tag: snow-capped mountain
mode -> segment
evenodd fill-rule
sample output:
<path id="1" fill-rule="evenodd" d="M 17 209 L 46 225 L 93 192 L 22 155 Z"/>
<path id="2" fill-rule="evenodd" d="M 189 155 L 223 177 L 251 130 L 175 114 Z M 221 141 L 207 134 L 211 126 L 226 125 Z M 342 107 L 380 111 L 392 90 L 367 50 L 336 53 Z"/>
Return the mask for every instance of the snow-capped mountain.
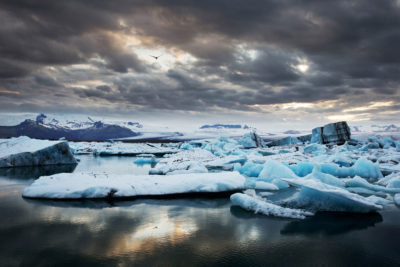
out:
<path id="1" fill-rule="evenodd" d="M 16 137 L 21 136 L 27 136 L 32 138 L 45 139 L 57 139 L 64 138 L 68 140 L 81 141 L 93 141 L 132 137 L 140 135 L 140 133 L 136 132 L 129 128 L 114 124 L 107 124 L 100 121 L 95 121 L 89 117 L 84 121 L 79 121 L 53 118 L 43 114 L 39 114 L 35 120 L 27 119 L 19 124 L 14 126 L 0 126 L 0 138 Z M 134 128 L 141 125 L 139 124 L 129 125 Z"/>
<path id="2" fill-rule="evenodd" d="M 61 129 L 59 128 L 73 130 L 82 129 L 86 129 L 95 126 L 96 124 L 103 123 L 112 125 L 116 125 L 130 129 L 135 130 L 139 129 L 143 127 L 140 123 L 136 122 L 125 122 L 127 121 L 120 122 L 116 122 L 112 121 L 108 122 L 97 121 L 88 116 L 86 120 L 78 119 L 73 119 L 60 116 L 54 117 L 40 113 L 36 118 L 36 123 L 37 123 L 45 127 L 56 129 Z"/>

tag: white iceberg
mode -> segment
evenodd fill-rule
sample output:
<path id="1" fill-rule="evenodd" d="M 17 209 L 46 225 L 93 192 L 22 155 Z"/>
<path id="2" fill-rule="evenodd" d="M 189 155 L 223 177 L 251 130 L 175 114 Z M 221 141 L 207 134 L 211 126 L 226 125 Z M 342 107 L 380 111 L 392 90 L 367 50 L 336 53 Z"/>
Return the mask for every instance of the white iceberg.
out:
<path id="1" fill-rule="evenodd" d="M 249 211 L 253 211 L 256 213 L 272 216 L 282 217 L 286 218 L 303 219 L 307 216 L 312 216 L 313 213 L 297 209 L 286 208 L 264 201 L 264 200 L 241 193 L 236 193 L 231 195 L 230 199 L 233 204 L 239 206 L 244 209 Z"/>
<path id="2" fill-rule="evenodd" d="M 77 162 L 70 150 L 68 143 L 64 141 L 53 141 L 33 139 L 25 136 L 15 138 L 7 139 L 0 139 L 0 168 L 5 167 L 35 166 L 70 164 L 77 164 Z"/>
<path id="3" fill-rule="evenodd" d="M 270 190 L 272 191 L 279 190 L 278 186 L 277 186 L 274 184 L 262 181 L 256 181 L 255 184 L 255 189 L 262 190 Z"/>
<path id="4" fill-rule="evenodd" d="M 317 180 L 297 179 L 282 179 L 292 185 L 301 188 L 300 192 L 292 199 L 288 200 L 288 204 L 300 208 L 305 208 L 320 211 L 358 212 L 363 213 L 376 211 L 382 209 L 382 206 L 376 204 L 370 200 L 357 194 L 351 193 L 344 189 L 323 183 Z"/>
<path id="5" fill-rule="evenodd" d="M 182 173 L 205 173 L 209 170 L 204 166 L 203 161 L 207 160 L 211 161 L 217 158 L 210 152 L 206 150 L 197 148 L 190 150 L 184 150 L 172 155 L 169 157 L 161 159 L 154 168 L 150 169 L 150 174 L 162 174 L 164 175 L 173 172 L 178 173 L 178 171 Z"/>
<path id="6" fill-rule="evenodd" d="M 162 144 L 151 143 L 153 144 L 145 143 L 137 143 L 115 142 L 70 142 L 70 146 L 73 150 L 74 154 L 78 155 L 81 154 L 92 154 L 102 156 L 111 156 L 115 155 L 124 156 L 136 156 L 142 154 L 152 154 L 156 156 L 162 156 L 168 154 L 178 153 L 180 149 Z"/>
<path id="7" fill-rule="evenodd" d="M 220 173 L 190 174 L 163 176 L 165 175 L 114 175 L 87 173 L 63 173 L 50 176 L 42 176 L 23 191 L 23 196 L 30 198 L 65 199 L 106 198 L 117 198 L 132 197 L 165 195 L 191 193 L 212 193 L 241 190 L 245 188 L 245 178 L 237 172 L 224 172 Z"/>
<path id="8" fill-rule="evenodd" d="M 321 172 L 319 166 L 317 166 L 313 169 L 312 173 L 304 177 L 303 179 L 318 180 L 326 184 L 328 184 L 339 187 L 344 187 L 345 183 L 340 179 L 333 176 L 329 174 Z"/>
<path id="9" fill-rule="evenodd" d="M 375 203 L 375 204 L 384 206 L 388 205 L 393 204 L 393 201 L 380 197 L 373 195 L 368 197 L 367 198 L 367 199 Z"/>
<path id="10" fill-rule="evenodd" d="M 384 197 L 387 195 L 386 193 L 378 191 L 374 191 L 366 188 L 364 187 L 346 187 L 346 190 L 353 193 L 359 194 L 370 195 L 374 195 Z"/>
<path id="11" fill-rule="evenodd" d="M 355 177 L 351 179 L 346 179 L 345 183 L 347 187 L 363 187 L 367 189 L 380 192 L 392 193 L 400 193 L 400 188 L 389 188 L 377 185 L 372 184 L 365 180 L 365 179 L 355 176 L 357 177 Z"/>

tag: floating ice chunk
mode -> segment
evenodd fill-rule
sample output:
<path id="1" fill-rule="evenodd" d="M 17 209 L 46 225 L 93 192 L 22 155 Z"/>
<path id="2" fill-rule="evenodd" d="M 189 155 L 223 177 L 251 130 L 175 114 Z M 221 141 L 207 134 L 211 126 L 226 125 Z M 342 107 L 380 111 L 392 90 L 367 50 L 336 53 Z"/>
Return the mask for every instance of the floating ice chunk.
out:
<path id="1" fill-rule="evenodd" d="M 285 181 L 294 186 L 302 188 L 300 191 L 295 197 L 288 201 L 288 204 L 299 208 L 303 208 L 315 210 L 326 211 L 355 212 L 365 213 L 375 211 L 382 209 L 382 206 L 378 205 L 364 197 L 347 191 L 345 189 L 325 184 L 317 180 L 297 179 L 282 179 Z"/>
<path id="2" fill-rule="evenodd" d="M 270 160 L 265 163 L 263 170 L 259 173 L 258 180 L 262 180 L 263 181 L 272 183 L 279 187 L 279 189 L 281 189 L 289 187 L 287 183 L 279 179 L 284 178 L 298 178 L 289 167 L 280 162 L 272 160 Z"/>
<path id="3" fill-rule="evenodd" d="M 303 144 L 303 142 L 299 140 L 299 139 L 295 137 L 287 136 L 287 137 L 277 140 L 269 142 L 269 143 L 266 145 L 270 147 L 273 146 L 277 146 L 292 145 Z"/>
<path id="4" fill-rule="evenodd" d="M 115 175 L 84 173 L 63 173 L 50 176 L 42 176 L 23 191 L 23 196 L 31 198 L 66 199 L 99 198 L 114 198 L 164 195 L 190 193 L 210 193 L 232 191 L 244 189 L 245 178 L 237 172 L 223 172 L 221 173 L 187 174 L 166 176 L 152 175 L 141 175 L 137 176 L 131 175 Z"/>
<path id="5" fill-rule="evenodd" d="M 320 167 L 315 167 L 312 173 L 304 177 L 304 179 L 309 179 L 318 180 L 326 184 L 327 184 L 339 187 L 344 187 L 345 183 L 342 180 L 331 175 L 326 173 L 322 173 L 319 168 Z"/>
<path id="6" fill-rule="evenodd" d="M 238 140 L 238 143 L 244 147 L 245 148 L 250 148 L 263 147 L 265 146 L 264 142 L 256 133 L 252 132 L 253 133 L 248 133 L 244 134 L 242 138 Z"/>
<path id="7" fill-rule="evenodd" d="M 235 170 L 246 176 L 251 177 L 258 177 L 261 171 L 263 170 L 264 166 L 263 164 L 258 164 L 251 162 L 246 162 L 243 166 L 237 165 L 235 165 Z"/>
<path id="8" fill-rule="evenodd" d="M 326 147 L 325 145 L 317 144 L 311 144 L 305 147 L 304 148 L 304 153 L 308 153 L 310 154 L 316 152 L 326 152 Z"/>
<path id="9" fill-rule="evenodd" d="M 368 151 L 370 149 L 379 149 L 380 147 L 379 143 L 375 142 L 371 142 L 373 143 L 369 143 L 367 146 L 367 150 L 364 151 Z"/>
<path id="10" fill-rule="evenodd" d="M 338 165 L 331 163 L 327 163 L 321 164 L 321 172 L 328 173 L 336 177 L 342 178 L 349 177 L 359 176 L 364 178 L 373 179 L 378 179 L 383 177 L 378 164 L 376 164 L 369 160 L 365 158 L 359 158 L 352 167 L 339 167 Z"/>
<path id="11" fill-rule="evenodd" d="M 25 136 L 16 138 L 6 139 L 0 139 L 0 168 L 5 167 L 35 166 L 50 165 L 73 164 L 77 164 L 77 161 L 72 154 L 67 142 L 61 141 L 52 141 L 32 139 Z"/>
<path id="12" fill-rule="evenodd" d="M 361 177 L 371 179 L 378 179 L 383 177 L 383 176 L 379 168 L 379 165 L 374 163 L 363 157 L 359 158 L 351 168 L 354 170 L 354 174 Z"/>
<path id="13" fill-rule="evenodd" d="M 180 148 L 180 149 L 185 150 L 190 150 L 194 148 L 190 143 L 183 143 Z"/>
<path id="14" fill-rule="evenodd" d="M 355 176 L 354 169 L 350 167 L 350 168 L 345 167 L 341 167 L 336 164 L 332 163 L 324 163 L 320 165 L 320 168 L 321 172 L 330 174 L 336 177 L 343 178 L 347 177 L 351 177 Z"/>
<path id="15" fill-rule="evenodd" d="M 379 138 L 378 141 L 381 146 L 385 149 L 388 149 L 390 147 L 395 147 L 395 143 L 394 142 L 391 138 L 386 137 L 384 138 Z"/>
<path id="16" fill-rule="evenodd" d="M 205 160 L 204 162 L 207 169 L 211 169 L 211 170 L 215 169 L 232 170 L 233 168 L 233 164 L 238 163 L 242 164 L 247 161 L 247 160 L 246 156 L 229 155 L 209 160 Z"/>
<path id="17" fill-rule="evenodd" d="M 384 206 L 393 204 L 393 201 L 380 197 L 372 195 L 372 196 L 367 197 L 367 199 L 375 203 L 375 204 Z"/>
<path id="18" fill-rule="evenodd" d="M 185 169 L 180 168 L 164 173 L 167 175 L 183 174 L 196 173 L 207 173 L 208 171 L 208 170 L 204 165 L 202 162 L 192 161 L 191 160 Z"/>
<path id="19" fill-rule="evenodd" d="M 387 188 L 399 188 L 400 190 L 400 176 L 399 176 L 395 178 L 393 178 L 391 179 L 387 186 Z"/>
<path id="20" fill-rule="evenodd" d="M 277 178 L 297 178 L 297 177 L 291 169 L 286 165 L 280 162 L 274 160 L 270 160 L 265 163 L 265 164 L 263 169 L 258 177 L 259 179 L 270 180 Z"/>
<path id="21" fill-rule="evenodd" d="M 299 163 L 291 165 L 289 165 L 289 167 L 297 176 L 302 177 L 303 177 L 313 172 L 314 165 L 313 163 L 305 162 L 299 162 Z"/>
<path id="22" fill-rule="evenodd" d="M 341 167 L 350 167 L 352 165 L 353 161 L 353 160 L 349 158 L 342 155 L 334 155 L 332 159 L 333 162 Z"/>
<path id="23" fill-rule="evenodd" d="M 382 186 L 386 186 L 393 180 L 397 180 L 397 178 L 400 178 L 400 174 L 396 173 L 391 173 L 391 174 L 384 177 L 380 179 L 375 183 Z"/>
<path id="24" fill-rule="evenodd" d="M 345 183 L 347 187 L 362 187 L 375 191 L 379 191 L 389 193 L 400 193 L 400 188 L 389 188 L 377 185 L 371 184 L 369 182 L 364 179 L 360 177 L 355 177 L 352 179 L 347 179 L 345 182 Z"/>
<path id="25" fill-rule="evenodd" d="M 279 178 L 276 178 L 272 180 L 271 183 L 277 186 L 280 190 L 283 189 L 288 188 L 289 186 L 289 184 L 288 183 L 284 181 Z"/>
<path id="26" fill-rule="evenodd" d="M 134 160 L 134 161 L 135 164 L 139 165 L 148 164 L 152 164 L 157 162 L 157 160 L 153 157 L 139 157 Z"/>
<path id="27" fill-rule="evenodd" d="M 262 214 L 270 216 L 274 216 L 288 218 L 303 219 L 307 216 L 312 216 L 313 213 L 297 209 L 285 208 L 265 201 L 242 193 L 236 193 L 231 195 L 230 199 L 233 204 L 241 207 L 246 210 L 250 211 L 254 211 L 256 213 Z"/>
<path id="28" fill-rule="evenodd" d="M 255 184 L 255 189 L 262 190 L 270 190 L 272 191 L 279 190 L 278 186 L 275 185 L 275 184 L 262 181 L 256 181 Z"/>
<path id="29" fill-rule="evenodd" d="M 347 190 L 350 192 L 358 194 L 371 195 L 375 195 L 385 197 L 386 195 L 387 194 L 379 191 L 375 191 L 368 189 L 364 187 L 346 187 L 346 191 Z"/>
<path id="30" fill-rule="evenodd" d="M 142 154 L 152 154 L 156 156 L 162 156 L 168 154 L 176 153 L 179 151 L 177 148 L 169 146 L 163 146 L 163 144 L 132 143 L 114 142 L 70 142 L 70 147 L 74 150 L 74 154 L 93 154 L 101 156 L 110 156 L 114 155 L 127 156 L 136 156 Z"/>
<path id="31" fill-rule="evenodd" d="M 400 205 L 400 194 L 396 194 L 394 197 L 394 201 L 396 205 Z"/>
<path id="32" fill-rule="evenodd" d="M 191 169 L 198 173 L 201 168 L 204 172 L 208 172 L 207 167 L 206 169 L 202 162 L 206 160 L 212 160 L 216 158 L 212 153 L 206 150 L 198 148 L 195 148 L 191 150 L 185 150 L 178 153 L 174 154 L 167 158 L 164 158 L 158 162 L 156 166 L 149 171 L 150 174 L 167 174 L 167 173 L 179 170 L 185 170 L 189 174 Z M 203 164 L 203 167 L 199 168 L 199 164 Z"/>
<path id="33" fill-rule="evenodd" d="M 395 143 L 396 151 L 399 152 L 400 152 L 400 141 L 396 141 Z"/>

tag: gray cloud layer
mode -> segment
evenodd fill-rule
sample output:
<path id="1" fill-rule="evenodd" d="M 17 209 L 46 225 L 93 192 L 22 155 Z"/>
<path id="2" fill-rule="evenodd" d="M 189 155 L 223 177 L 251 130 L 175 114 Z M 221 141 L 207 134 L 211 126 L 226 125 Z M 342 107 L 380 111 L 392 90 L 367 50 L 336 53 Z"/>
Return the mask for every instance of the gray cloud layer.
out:
<path id="1" fill-rule="evenodd" d="M 399 101 L 400 89 L 400 1 L 291 1 L 287 0 L 271 1 L 130 1 L 126 0 L 110 1 L 91 1 L 79 0 L 61 1 L 1 0 L 0 6 L 0 81 L 1 109 L 17 111 L 56 110 L 62 103 L 64 111 L 85 111 L 105 105 L 118 111 L 121 107 L 134 110 L 182 110 L 203 111 L 216 110 L 257 111 L 256 105 L 263 105 L 296 102 L 315 102 L 327 100 L 338 100 L 343 102 L 343 106 L 331 109 L 339 112 L 343 107 L 358 106 L 375 101 Z M 140 59 L 138 52 L 127 47 L 118 37 L 130 35 L 142 41 L 140 46 L 150 51 L 160 49 L 193 55 L 196 60 L 187 64 L 177 63 L 163 71 Z M 98 84 L 81 87 L 78 83 L 94 79 Z M 295 67 L 305 63 L 309 69 L 304 73 Z M 75 64 L 84 64 L 90 68 L 78 68 Z M 398 105 L 394 105 L 391 110 L 398 111 Z"/>

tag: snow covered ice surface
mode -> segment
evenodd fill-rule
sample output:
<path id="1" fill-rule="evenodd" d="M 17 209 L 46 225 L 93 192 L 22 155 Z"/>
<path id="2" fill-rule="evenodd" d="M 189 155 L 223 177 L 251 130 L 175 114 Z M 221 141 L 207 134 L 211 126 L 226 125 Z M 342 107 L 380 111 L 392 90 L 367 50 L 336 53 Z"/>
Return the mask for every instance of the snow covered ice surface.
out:
<path id="1" fill-rule="evenodd" d="M 281 207 L 277 205 L 270 203 L 258 198 L 241 193 L 234 193 L 230 198 L 232 203 L 241 207 L 249 211 L 253 211 L 256 213 L 280 217 L 299 219 L 303 219 L 307 216 L 312 216 L 313 213 L 297 209 L 293 209 Z"/>
<path id="2" fill-rule="evenodd" d="M 164 195 L 191 193 L 213 193 L 231 191 L 236 191 L 244 188 L 245 178 L 237 172 L 224 172 L 220 173 L 184 174 L 167 176 L 161 175 L 114 175 L 87 173 L 63 173 L 50 176 L 44 176 L 40 178 L 24 190 L 23 196 L 31 198 L 66 199 L 101 198 L 115 198 Z"/>
<path id="3" fill-rule="evenodd" d="M 163 155 L 168 154 L 175 153 L 179 151 L 177 148 L 169 146 L 163 146 L 163 144 L 132 143 L 114 142 L 69 142 L 70 146 L 75 154 L 91 154 L 103 156 L 120 155 L 132 156 L 137 155 L 144 154 Z"/>
<path id="4" fill-rule="evenodd" d="M 51 141 L 34 139 L 24 136 L 7 139 L 0 139 L 0 167 L 40 166 L 45 165 L 72 164 L 78 164 L 71 152 L 67 142 L 63 141 Z"/>

